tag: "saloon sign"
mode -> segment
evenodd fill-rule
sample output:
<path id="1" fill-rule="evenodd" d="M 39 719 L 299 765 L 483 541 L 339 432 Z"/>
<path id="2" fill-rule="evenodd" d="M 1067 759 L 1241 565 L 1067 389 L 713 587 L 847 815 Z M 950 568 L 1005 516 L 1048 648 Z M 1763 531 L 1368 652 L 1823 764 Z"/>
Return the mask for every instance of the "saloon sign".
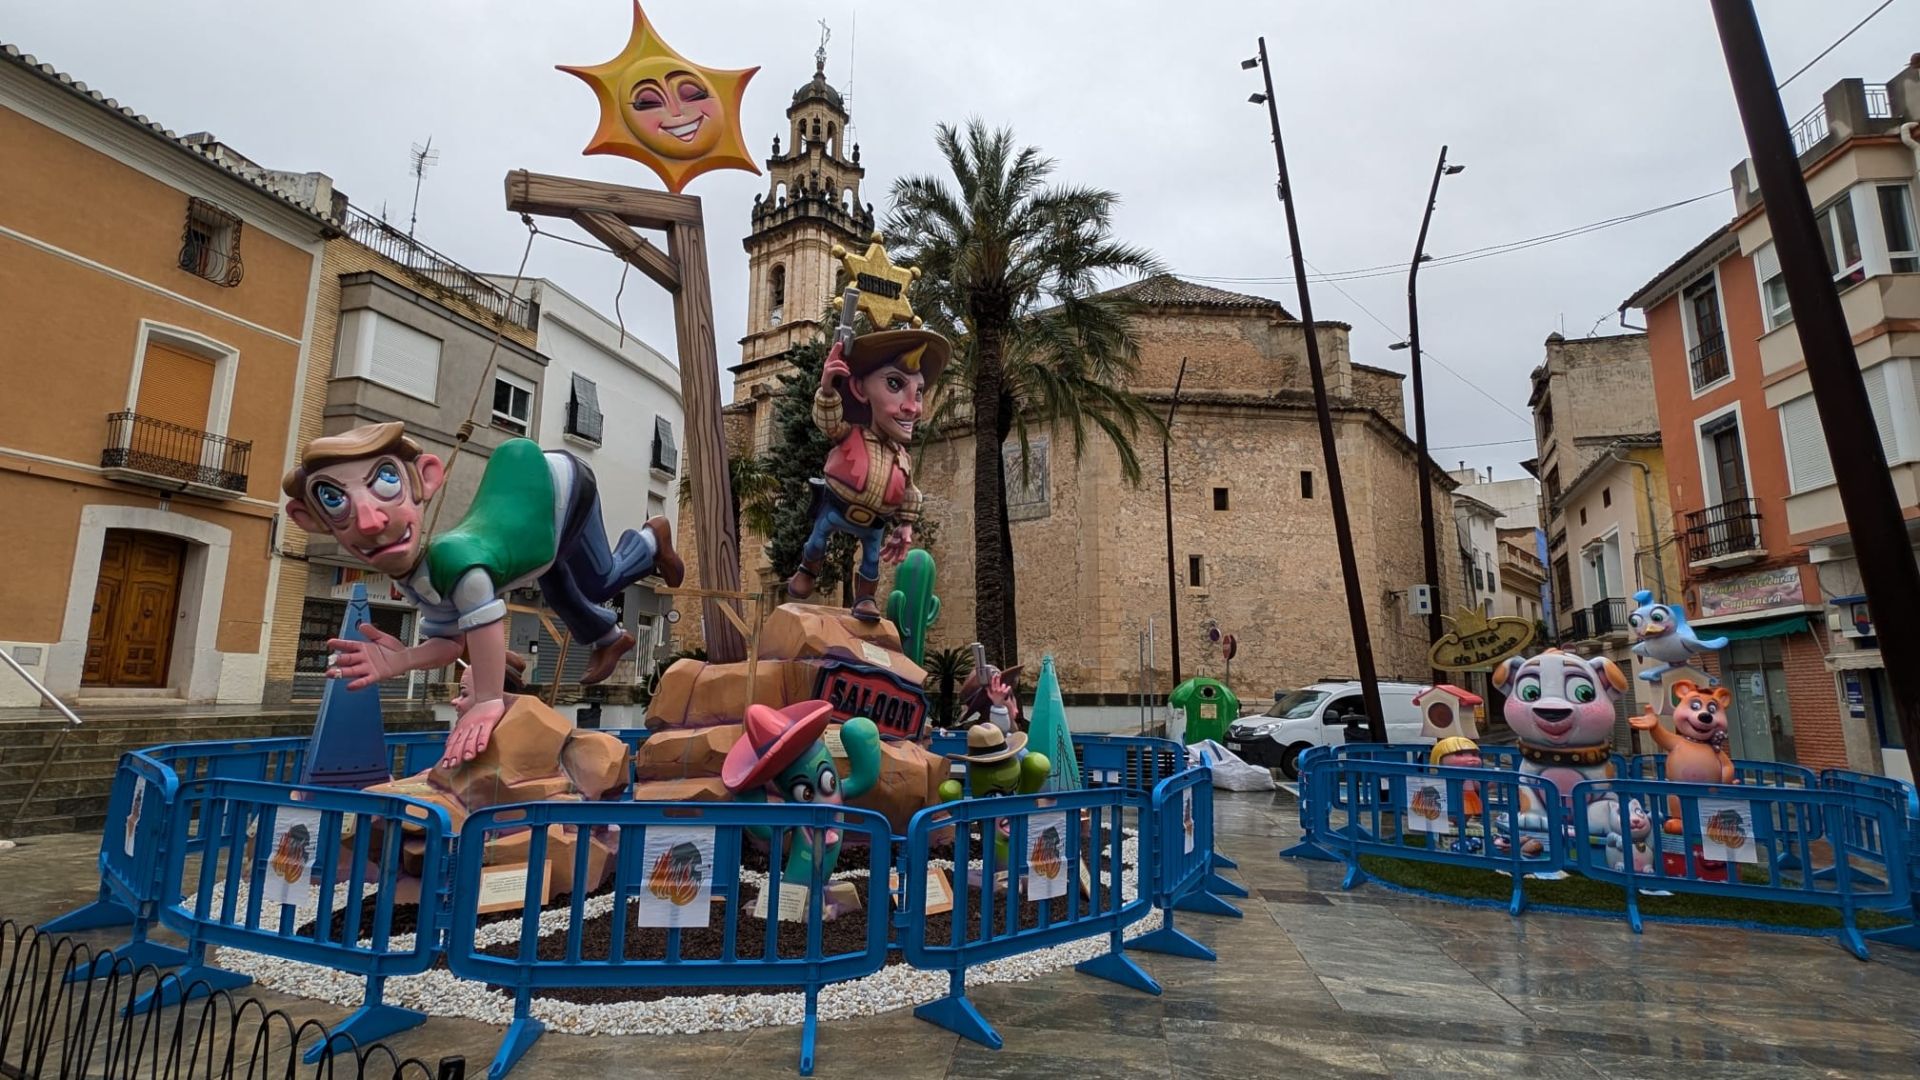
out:
<path id="1" fill-rule="evenodd" d="M 1520 652 L 1532 643 L 1536 633 L 1534 621 L 1512 616 L 1489 618 L 1469 609 L 1461 609 L 1448 620 L 1453 628 L 1433 644 L 1429 657 L 1431 667 L 1441 671 L 1464 671 L 1489 670 L 1500 661 Z"/>
<path id="2" fill-rule="evenodd" d="M 918 739 L 928 711 L 928 702 L 923 690 L 882 669 L 838 661 L 823 663 L 814 697 L 832 703 L 831 723 L 838 723 L 861 716 L 871 719 L 882 735 L 909 740 Z"/>

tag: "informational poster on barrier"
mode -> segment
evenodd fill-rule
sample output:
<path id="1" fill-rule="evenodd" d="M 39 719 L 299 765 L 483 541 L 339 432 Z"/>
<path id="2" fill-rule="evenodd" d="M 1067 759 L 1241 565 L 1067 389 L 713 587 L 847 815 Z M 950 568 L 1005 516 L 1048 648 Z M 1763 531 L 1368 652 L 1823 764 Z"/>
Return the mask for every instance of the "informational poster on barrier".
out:
<path id="1" fill-rule="evenodd" d="M 1433 834 L 1445 834 L 1452 832 L 1452 822 L 1449 807 L 1447 786 L 1444 780 L 1432 778 L 1409 779 L 1405 823 L 1405 831 Z"/>
<path id="2" fill-rule="evenodd" d="M 130 858 L 135 857 L 138 834 L 143 813 L 147 783 L 144 777 L 138 777 L 133 791 L 131 805 L 124 825 L 124 853 Z"/>
<path id="3" fill-rule="evenodd" d="M 311 873 L 317 852 L 320 829 L 320 815 L 317 811 L 278 807 L 275 813 L 268 864 L 263 889 L 263 900 L 270 905 L 302 905 L 312 893 Z"/>
<path id="4" fill-rule="evenodd" d="M 1190 786 L 1182 792 L 1182 802 L 1183 853 L 1190 854 L 1194 851 L 1196 841 L 1193 802 L 1193 790 Z"/>
<path id="5" fill-rule="evenodd" d="M 683 828 L 653 827 L 646 829 L 642 863 L 647 869 L 645 888 L 640 892 L 636 919 L 638 927 L 705 928 L 710 923 L 715 834 L 714 828 Z"/>
<path id="6" fill-rule="evenodd" d="M 1066 895 L 1069 876 L 1065 854 L 1067 827 L 1065 813 L 1035 814 L 1028 818 L 1025 887 L 1027 900 L 1046 900 Z"/>
<path id="7" fill-rule="evenodd" d="M 1757 846 L 1754 835 L 1752 804 L 1746 800 L 1701 798 L 1697 803 L 1702 836 L 1700 852 L 1706 859 L 1723 862 L 1753 863 L 1758 861 Z"/>

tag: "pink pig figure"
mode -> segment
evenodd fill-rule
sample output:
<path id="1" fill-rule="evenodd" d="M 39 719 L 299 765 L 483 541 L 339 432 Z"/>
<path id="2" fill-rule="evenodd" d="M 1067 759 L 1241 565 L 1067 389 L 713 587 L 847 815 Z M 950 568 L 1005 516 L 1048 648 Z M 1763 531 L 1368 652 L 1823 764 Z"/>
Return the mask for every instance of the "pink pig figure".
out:
<path id="1" fill-rule="evenodd" d="M 1580 781 L 1611 778 L 1615 773 L 1611 762 L 1614 703 L 1629 686 L 1624 673 L 1605 656 L 1589 659 L 1550 648 L 1535 657 L 1510 659 L 1493 670 L 1493 684 L 1507 694 L 1503 716 L 1516 735 L 1521 756 L 1520 773 L 1547 778 L 1559 792 L 1563 806 L 1570 808 L 1573 788 Z M 1533 789 L 1522 786 L 1517 827 L 1539 831 L 1548 826 L 1544 807 L 1539 806 Z M 1587 807 L 1591 835 L 1606 835 L 1613 816 L 1605 803 L 1597 801 Z"/>

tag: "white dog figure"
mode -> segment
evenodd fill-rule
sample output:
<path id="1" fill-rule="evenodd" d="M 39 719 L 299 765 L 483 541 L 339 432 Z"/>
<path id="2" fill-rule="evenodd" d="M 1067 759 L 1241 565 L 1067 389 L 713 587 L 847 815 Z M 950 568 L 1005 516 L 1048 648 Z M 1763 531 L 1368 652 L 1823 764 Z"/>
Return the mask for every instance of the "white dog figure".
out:
<path id="1" fill-rule="evenodd" d="M 1549 779 L 1559 792 L 1563 806 L 1570 810 L 1572 789 L 1581 781 L 1614 777 L 1611 759 L 1615 704 L 1630 684 L 1617 665 L 1605 657 L 1585 658 L 1553 648 L 1531 658 L 1512 658 L 1493 669 L 1493 684 L 1507 694 L 1503 715 L 1517 737 L 1522 758 L 1520 773 Z M 1547 827 L 1545 808 L 1538 805 L 1533 789 L 1522 786 L 1519 828 L 1540 831 Z M 1597 801 L 1587 808 L 1591 835 L 1605 835 L 1612 817 L 1605 803 Z"/>

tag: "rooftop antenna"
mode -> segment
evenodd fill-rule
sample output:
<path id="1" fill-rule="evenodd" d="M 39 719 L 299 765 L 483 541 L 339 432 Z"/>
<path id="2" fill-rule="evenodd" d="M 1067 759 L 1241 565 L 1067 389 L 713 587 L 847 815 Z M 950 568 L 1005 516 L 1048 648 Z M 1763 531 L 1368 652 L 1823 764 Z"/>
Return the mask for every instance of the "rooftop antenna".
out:
<path id="1" fill-rule="evenodd" d="M 431 135 L 425 144 L 413 144 L 410 154 L 410 172 L 416 180 L 409 226 L 409 239 L 413 237 L 417 220 L 417 214 L 420 190 L 427 169 L 437 164 L 438 152 L 431 147 Z"/>

